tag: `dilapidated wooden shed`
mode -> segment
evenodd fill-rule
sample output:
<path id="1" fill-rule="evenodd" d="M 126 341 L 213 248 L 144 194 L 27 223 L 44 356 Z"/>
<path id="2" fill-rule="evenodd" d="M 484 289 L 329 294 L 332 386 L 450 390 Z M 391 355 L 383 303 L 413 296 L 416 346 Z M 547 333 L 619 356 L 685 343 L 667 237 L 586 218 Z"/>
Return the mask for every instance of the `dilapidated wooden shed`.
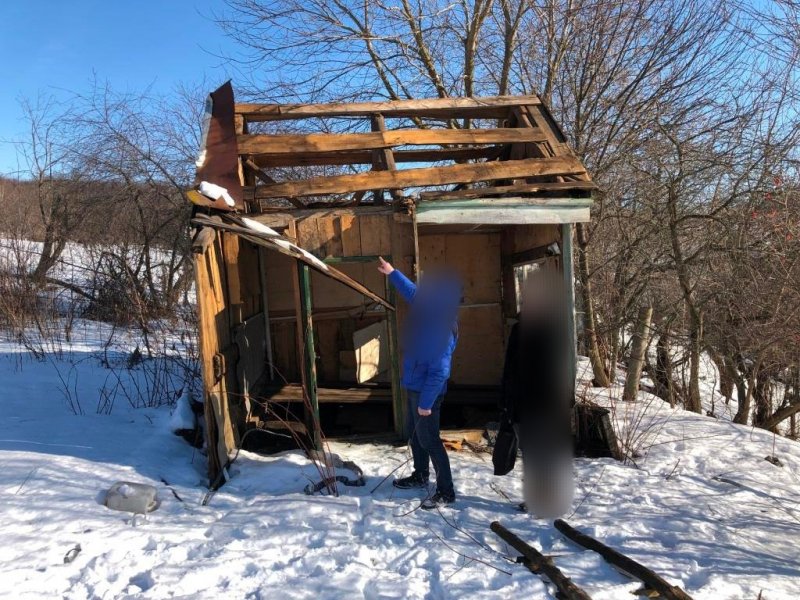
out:
<path id="1" fill-rule="evenodd" d="M 574 303 L 572 269 L 572 224 L 588 220 L 593 183 L 546 107 L 536 95 L 322 104 L 236 104 L 229 83 L 209 95 L 207 125 L 197 171 L 198 190 L 187 193 L 194 204 L 195 261 L 210 476 L 216 480 L 248 429 L 288 426 L 307 435 L 311 445 L 351 424 L 349 433 L 405 433 L 404 395 L 399 385 L 399 332 L 406 312 L 375 267 L 380 255 L 413 278 L 440 263 L 458 271 L 465 283 L 457 348 L 446 406 L 456 412 L 498 401 L 508 324 L 518 314 L 518 285 L 534 265 L 562 270 L 569 300 Z M 326 406 L 350 411 L 344 420 L 335 409 L 326 415 Z"/>

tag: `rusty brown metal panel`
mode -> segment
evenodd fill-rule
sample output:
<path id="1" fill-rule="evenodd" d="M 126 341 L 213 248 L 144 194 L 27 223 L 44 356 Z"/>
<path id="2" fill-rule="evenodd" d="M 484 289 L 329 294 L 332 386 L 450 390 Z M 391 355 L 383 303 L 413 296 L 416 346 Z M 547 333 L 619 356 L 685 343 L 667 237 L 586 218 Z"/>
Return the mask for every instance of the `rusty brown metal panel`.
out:
<path id="1" fill-rule="evenodd" d="M 210 94 L 211 106 L 211 115 L 206 136 L 204 160 L 197 170 L 196 180 L 198 184 L 203 180 L 226 188 L 234 200 L 236 209 L 244 210 L 243 193 L 239 173 L 238 151 L 236 138 L 235 117 L 235 106 L 233 89 L 230 80 Z M 222 199 L 211 202 L 210 206 L 224 210 L 231 210 Z"/>

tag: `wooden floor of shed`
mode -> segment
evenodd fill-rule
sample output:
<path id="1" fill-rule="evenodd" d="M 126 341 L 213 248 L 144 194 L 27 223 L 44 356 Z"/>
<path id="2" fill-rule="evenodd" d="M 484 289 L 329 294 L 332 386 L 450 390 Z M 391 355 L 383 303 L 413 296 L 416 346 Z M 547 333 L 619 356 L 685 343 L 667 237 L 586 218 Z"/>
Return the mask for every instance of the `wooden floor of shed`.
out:
<path id="1" fill-rule="evenodd" d="M 374 403 L 390 403 L 392 399 L 391 387 L 378 385 L 370 386 L 346 387 L 319 387 L 317 391 L 318 403 L 323 404 L 329 403 L 336 404 L 355 404 L 367 402 Z M 497 405 L 500 393 L 500 388 L 496 386 L 458 386 L 450 385 L 445 399 L 448 404 L 488 404 Z M 301 385 L 292 383 L 276 386 L 266 386 L 258 391 L 257 398 L 266 401 L 282 403 L 299 403 L 303 401 L 303 390 Z"/>

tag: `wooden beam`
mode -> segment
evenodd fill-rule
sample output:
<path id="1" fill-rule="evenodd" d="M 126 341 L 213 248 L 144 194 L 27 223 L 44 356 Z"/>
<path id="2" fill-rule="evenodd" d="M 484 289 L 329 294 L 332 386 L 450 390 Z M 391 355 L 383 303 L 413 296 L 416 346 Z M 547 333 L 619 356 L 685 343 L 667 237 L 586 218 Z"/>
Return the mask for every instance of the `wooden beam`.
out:
<path id="1" fill-rule="evenodd" d="M 472 198 L 484 198 L 488 196 L 501 196 L 505 194 L 534 194 L 538 192 L 566 192 L 574 190 L 587 191 L 597 189 L 597 185 L 590 181 L 569 181 L 564 182 L 523 183 L 514 185 L 506 185 L 474 188 L 467 190 L 456 190 L 445 192 L 421 192 L 419 196 L 420 200 L 466 200 Z"/>
<path id="2" fill-rule="evenodd" d="M 324 387 L 317 388 L 317 395 L 319 404 L 352 404 L 368 402 L 377 403 L 385 403 L 394 402 L 393 391 L 390 387 L 365 386 L 344 388 Z M 484 405 L 496 404 L 500 393 L 499 389 L 469 389 L 450 386 L 448 393 L 448 402 L 455 404 Z M 268 385 L 256 391 L 252 396 L 260 399 L 276 403 L 303 403 L 303 393 L 302 386 L 297 384 L 286 384 L 277 386 Z"/>
<path id="3" fill-rule="evenodd" d="M 559 519 L 554 522 L 555 528 L 568 538 L 583 547 L 598 553 L 608 562 L 641 581 L 654 590 L 667 600 L 691 600 L 690 596 L 679 587 L 672 585 L 651 570 L 630 558 L 572 527 L 563 520 Z"/>
<path id="4" fill-rule="evenodd" d="M 457 202 L 451 201 L 429 201 L 417 204 L 416 217 L 418 223 L 441 225 L 449 224 L 498 225 L 543 224 L 559 224 L 590 221 L 591 199 L 584 199 L 499 198 L 501 199 L 476 199 Z"/>
<path id="5" fill-rule="evenodd" d="M 392 171 L 396 170 L 396 165 L 392 149 L 390 148 L 384 148 L 372 151 L 373 161 L 373 170 L 387 170 Z M 386 133 L 385 119 L 381 114 L 372 115 L 371 123 L 372 129 L 377 132 Z M 383 190 L 375 190 L 375 205 L 380 205 L 384 204 L 383 197 Z M 403 197 L 402 191 L 394 189 L 390 190 L 393 200 L 397 201 L 401 201 Z"/>
<path id="6" fill-rule="evenodd" d="M 276 183 L 276 181 L 262 170 L 258 165 L 253 162 L 251 158 L 244 159 L 244 164 L 251 172 L 257 178 L 264 183 L 269 184 Z"/>
<path id="7" fill-rule="evenodd" d="M 582 174 L 586 170 L 576 158 L 567 156 L 547 159 L 530 159 L 514 161 L 498 161 L 379 172 L 372 172 L 326 177 L 315 177 L 305 180 L 280 183 L 257 187 L 254 194 L 257 199 L 277 198 L 344 193 L 379 188 L 396 189 L 457 183 L 474 183 L 480 181 L 566 174 Z"/>
<path id="8" fill-rule="evenodd" d="M 332 134 L 321 133 L 307 134 L 284 134 L 276 135 L 258 134 L 237 136 L 238 153 L 243 155 L 272 154 L 289 154 L 317 152 L 337 152 L 359 150 L 373 150 L 412 145 L 446 145 L 516 143 L 543 141 L 547 138 L 539 128 L 499 128 L 497 129 L 408 129 L 377 131 L 366 133 Z"/>
<path id="9" fill-rule="evenodd" d="M 550 244 L 541 246 L 510 254 L 502 257 L 502 263 L 505 265 L 513 266 L 536 261 L 545 258 L 549 255 L 549 250 Z"/>
<path id="10" fill-rule="evenodd" d="M 253 162 L 252 158 L 247 158 L 243 163 L 250 173 L 266 184 L 273 184 L 277 182 L 260 168 L 257 164 Z M 286 198 L 295 208 L 301 209 L 305 208 L 304 204 L 295 198 Z"/>
<path id="11" fill-rule="evenodd" d="M 353 207 L 333 207 L 329 208 L 293 210 L 289 209 L 253 215 L 252 219 L 269 227 L 278 229 L 287 227 L 290 221 L 309 217 L 320 218 L 353 217 L 358 217 L 366 215 L 394 215 L 392 207 L 355 206 Z"/>
<path id="12" fill-rule="evenodd" d="M 294 258 L 312 267 L 317 271 L 346 285 L 355 291 L 369 298 L 390 310 L 396 310 L 393 305 L 361 284 L 332 266 L 326 265 L 325 269 L 321 268 L 312 260 L 301 253 L 285 247 L 276 243 L 276 239 L 293 243 L 288 239 L 281 236 L 277 238 L 260 234 L 252 229 L 233 224 L 214 221 L 204 215 L 198 215 L 190 222 L 196 226 L 207 226 L 237 234 L 254 244 L 262 246 Z M 290 227 L 294 221 L 290 221 Z"/>
<path id="13" fill-rule="evenodd" d="M 286 154 L 260 154 L 252 157 L 252 161 L 257 165 L 264 168 L 273 167 L 304 166 L 372 164 L 372 151 L 350 151 L 333 153 L 321 152 Z M 492 160 L 498 158 L 504 146 L 490 146 L 404 150 L 394 150 L 393 155 L 396 163 L 421 163 L 447 161 L 462 162 L 469 160 Z"/>
<path id="14" fill-rule="evenodd" d="M 568 600 L 591 600 L 590 596 L 569 578 L 563 574 L 550 557 L 546 556 L 525 542 L 498 522 L 491 522 L 490 529 L 524 557 L 524 563 L 532 572 L 546 576 L 556 587 L 559 592 L 558 597 Z"/>
<path id="15" fill-rule="evenodd" d="M 338 116 L 345 117 L 370 116 L 375 113 L 381 113 L 388 117 L 480 118 L 500 118 L 508 115 L 508 107 L 540 104 L 539 98 L 533 94 L 526 96 L 501 96 L 477 98 L 443 98 L 349 103 L 307 104 L 265 104 L 243 103 L 236 104 L 236 113 L 242 115 L 250 122 Z"/>
<path id="16" fill-rule="evenodd" d="M 509 194 L 522 194 L 542 192 L 549 192 L 589 191 L 598 188 L 592 181 L 576 181 L 574 182 L 548 182 L 529 184 L 519 184 L 503 186 L 483 187 L 462 190 L 421 192 L 419 196 L 420 200 L 453 200 L 479 198 Z"/>

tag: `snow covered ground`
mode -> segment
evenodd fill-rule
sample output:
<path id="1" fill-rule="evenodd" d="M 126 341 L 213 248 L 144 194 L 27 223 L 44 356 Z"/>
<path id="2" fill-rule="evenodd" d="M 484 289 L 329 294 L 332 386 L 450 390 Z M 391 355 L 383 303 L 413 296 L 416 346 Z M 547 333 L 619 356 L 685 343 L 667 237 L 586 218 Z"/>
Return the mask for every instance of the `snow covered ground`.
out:
<path id="1" fill-rule="evenodd" d="M 74 340 L 63 358 L 37 362 L 10 341 L 0 343 L 0 386 L 3 417 L 0 421 L 0 596 L 11 598 L 315 598 L 478 598 L 550 598 L 553 589 L 525 568 L 510 561 L 517 555 L 489 531 L 489 523 L 496 519 L 547 554 L 595 599 L 628 599 L 640 585 L 610 568 L 599 556 L 570 544 L 547 522 L 514 510 L 521 493 L 519 470 L 501 479 L 493 476 L 488 454 L 451 453 L 459 497 L 457 509 L 430 513 L 414 509 L 419 493 L 395 491 L 388 482 L 371 495 L 370 490 L 407 457 L 407 450 L 383 445 L 332 444 L 332 451 L 361 465 L 368 477 L 365 488 L 341 487 L 341 497 L 305 496 L 301 488 L 319 476 L 311 463 L 296 451 L 265 457 L 242 451 L 232 470 L 232 479 L 205 505 L 205 457 L 171 432 L 169 408 L 133 408 L 119 402 L 110 414 L 93 414 L 108 372 L 100 360 L 102 334 Z M 621 434 L 637 452 L 636 465 L 607 460 L 575 460 L 576 495 L 566 519 L 573 525 L 637 559 L 699 599 L 789 600 L 800 596 L 800 444 L 765 432 L 677 410 L 644 393 L 637 403 L 623 406 L 612 400 L 620 390 L 597 392 L 597 401 L 614 406 Z M 102 492 L 119 479 L 156 485 L 162 505 L 144 521 L 102 506 Z M 86 414 L 76 416 L 66 404 L 59 372 L 71 372 L 74 392 L 82 398 Z M 81 552 L 65 565 L 64 556 L 79 543 Z M 782 462 L 782 468 L 763 460 L 773 453 Z"/>

